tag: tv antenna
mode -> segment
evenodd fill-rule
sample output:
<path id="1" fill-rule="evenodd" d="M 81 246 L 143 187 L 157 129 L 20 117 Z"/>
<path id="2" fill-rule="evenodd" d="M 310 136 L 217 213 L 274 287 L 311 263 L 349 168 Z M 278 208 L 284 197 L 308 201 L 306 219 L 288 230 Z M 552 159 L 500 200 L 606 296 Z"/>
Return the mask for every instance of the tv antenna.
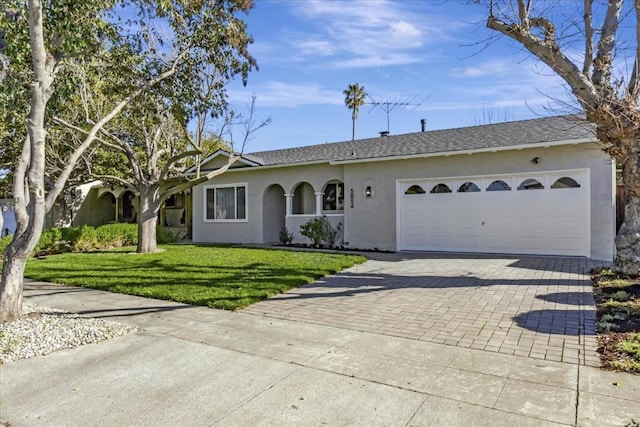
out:
<path id="1" fill-rule="evenodd" d="M 420 102 L 415 102 L 419 95 L 414 95 L 411 97 L 396 97 L 391 99 L 383 100 L 376 100 L 370 97 L 369 98 L 370 102 L 365 103 L 372 106 L 369 112 L 378 107 L 383 110 L 386 114 L 387 120 L 387 132 L 391 131 L 390 130 L 390 115 L 391 111 L 398 110 L 410 106 L 414 106 L 414 109 L 422 104 L 427 98 L 422 99 Z"/>

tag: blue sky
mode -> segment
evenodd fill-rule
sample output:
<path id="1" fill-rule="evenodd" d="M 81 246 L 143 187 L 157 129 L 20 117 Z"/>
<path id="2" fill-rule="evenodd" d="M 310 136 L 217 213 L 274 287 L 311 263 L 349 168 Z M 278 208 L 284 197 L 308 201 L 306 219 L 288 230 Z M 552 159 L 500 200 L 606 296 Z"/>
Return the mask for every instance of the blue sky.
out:
<path id="1" fill-rule="evenodd" d="M 498 121 L 527 119 L 569 111 L 561 102 L 572 102 L 559 79 L 512 42 L 501 37 L 485 48 L 483 41 L 496 34 L 484 27 L 486 9 L 454 0 L 447 1 L 431 0 L 257 0 L 255 7 L 246 18 L 249 31 L 256 39 L 250 50 L 258 61 L 259 71 L 252 73 L 245 88 L 236 81 L 228 87 L 231 102 L 240 108 L 247 105 L 252 93 L 257 96 L 258 118 L 272 117 L 273 122 L 254 135 L 245 151 L 250 152 L 347 140 L 351 139 L 351 113 L 344 104 L 343 90 L 351 83 L 361 83 L 373 100 L 381 101 L 422 103 L 418 105 L 398 107 L 390 113 L 390 133 L 398 134 L 420 131 L 420 119 L 426 118 L 428 130 L 466 126 Z M 356 139 L 374 137 L 387 128 L 387 115 L 382 109 L 366 105 L 361 107 L 356 126 Z M 549 97 L 562 101 L 550 102 Z"/>

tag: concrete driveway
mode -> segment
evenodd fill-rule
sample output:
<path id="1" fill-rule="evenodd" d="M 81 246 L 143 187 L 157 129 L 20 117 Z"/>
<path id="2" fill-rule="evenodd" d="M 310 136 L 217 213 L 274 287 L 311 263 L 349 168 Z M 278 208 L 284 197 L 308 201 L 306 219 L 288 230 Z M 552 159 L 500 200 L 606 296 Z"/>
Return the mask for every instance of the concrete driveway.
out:
<path id="1" fill-rule="evenodd" d="M 589 275 L 590 269 L 599 264 L 583 258 L 494 256 L 482 255 L 397 253 L 373 255 L 375 259 L 338 274 L 274 297 L 242 310 L 246 313 L 407 338 L 428 342 L 576 364 L 599 365 L 594 328 L 596 316 Z"/>

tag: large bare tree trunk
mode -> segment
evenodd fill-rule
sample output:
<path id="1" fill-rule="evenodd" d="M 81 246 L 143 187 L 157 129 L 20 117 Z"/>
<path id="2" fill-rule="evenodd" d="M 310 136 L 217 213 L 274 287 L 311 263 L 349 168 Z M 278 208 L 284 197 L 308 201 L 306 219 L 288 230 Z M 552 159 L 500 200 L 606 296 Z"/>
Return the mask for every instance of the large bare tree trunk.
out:
<path id="1" fill-rule="evenodd" d="M 615 269 L 624 274 L 635 275 L 639 274 L 640 270 L 640 153 L 634 150 L 627 156 L 627 160 L 622 166 L 622 177 L 624 186 L 627 193 L 624 220 L 615 240 L 617 249 L 615 263 Z"/>
<path id="2" fill-rule="evenodd" d="M 140 202 L 138 220 L 138 236 L 137 253 L 150 253 L 157 252 L 157 245 L 156 230 L 159 210 L 160 206 L 153 194 L 158 192 L 156 188 L 140 190 Z"/>

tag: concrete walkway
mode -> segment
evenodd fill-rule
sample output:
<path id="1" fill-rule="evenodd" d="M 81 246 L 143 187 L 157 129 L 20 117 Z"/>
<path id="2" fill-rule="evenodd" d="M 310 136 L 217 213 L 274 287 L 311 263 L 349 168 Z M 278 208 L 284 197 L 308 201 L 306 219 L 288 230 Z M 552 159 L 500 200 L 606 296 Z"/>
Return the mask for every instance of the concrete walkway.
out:
<path id="1" fill-rule="evenodd" d="M 528 426 L 622 426 L 634 418 L 640 421 L 640 377 L 603 371 L 591 366 L 547 360 L 297 321 L 272 318 L 243 312 L 235 313 L 99 291 L 32 282 L 26 285 L 25 295 L 29 302 L 126 323 L 140 328 L 139 332 L 108 341 L 1 366 L 0 380 L 0 419 L 11 422 L 13 426 L 121 426 L 302 425 L 423 426 Z"/>

